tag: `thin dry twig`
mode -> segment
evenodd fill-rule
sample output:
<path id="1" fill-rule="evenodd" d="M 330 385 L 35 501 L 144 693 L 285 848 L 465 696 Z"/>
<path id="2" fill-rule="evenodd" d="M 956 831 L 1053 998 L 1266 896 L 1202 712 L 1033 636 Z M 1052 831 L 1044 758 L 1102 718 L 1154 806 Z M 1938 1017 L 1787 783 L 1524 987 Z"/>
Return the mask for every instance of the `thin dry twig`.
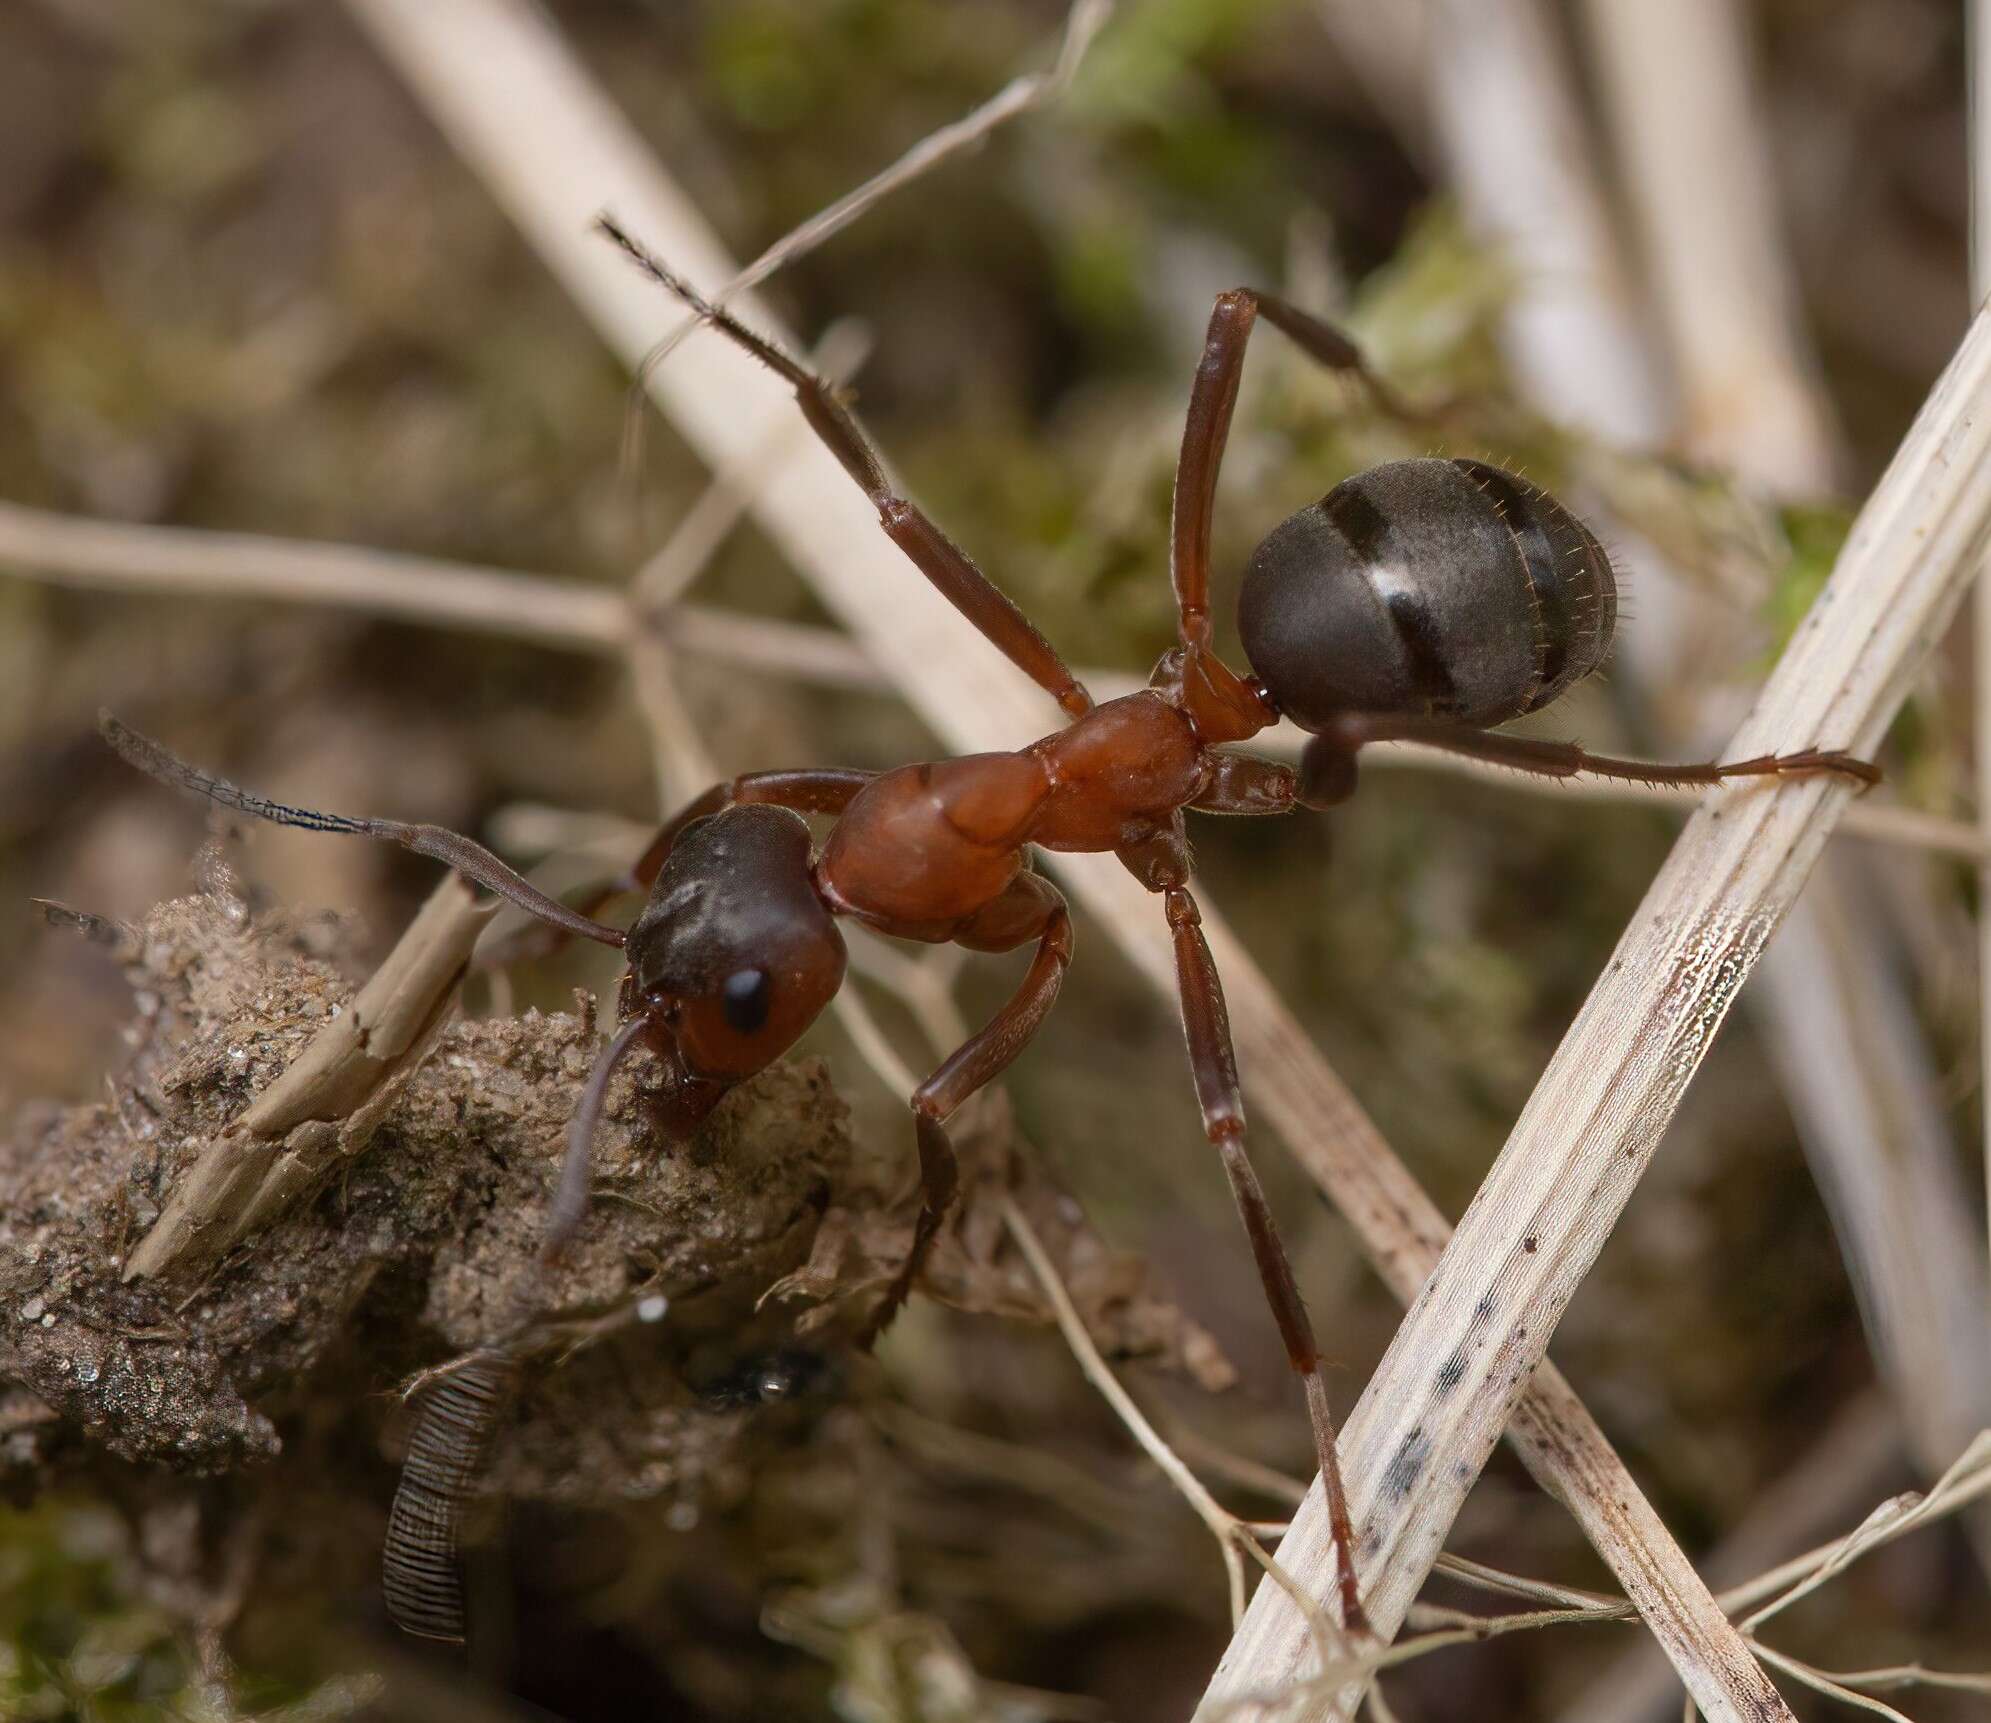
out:
<path id="1" fill-rule="evenodd" d="M 176 1182 L 159 1218 L 131 1254 L 122 1273 L 126 1281 L 178 1271 L 197 1274 L 252 1231 L 268 1224 L 323 1186 L 339 1165 L 362 1152 L 449 1018 L 473 946 L 500 903 L 452 874 L 445 877 L 373 976 L 221 1136 L 208 1143 Z"/>
<path id="2" fill-rule="evenodd" d="M 167 526 L 133 526 L 0 503 L 0 565 L 23 577 L 65 586 L 318 605 L 431 626 L 472 630 L 595 655 L 619 655 L 646 625 L 680 655 L 846 691 L 891 692 L 894 685 L 862 646 L 836 630 L 666 599 L 688 586 L 753 497 L 749 491 L 732 482 L 709 489 L 632 584 L 630 596 L 589 583 L 349 545 Z M 1569 800 L 1689 809 L 1704 793 L 1695 787 L 1545 779 L 1414 743 L 1392 741 L 1365 751 L 1364 771 L 1408 769 L 1472 777 L 1517 793 Z M 1845 835 L 1965 858 L 1991 858 L 1991 842 L 1967 821 L 1866 798 L 1849 809 L 1840 829 Z M 1118 671 L 1081 667 L 1079 677 L 1103 699 L 1134 691 L 1143 681 Z M 1307 737 L 1284 722 L 1253 743 L 1265 753 L 1296 758 Z M 762 484 L 778 483 L 779 465 L 760 472 Z M 767 447 L 778 452 L 790 439 L 777 435 Z"/>
<path id="3" fill-rule="evenodd" d="M 1211 1532 L 1220 1546 L 1229 1584 L 1233 1622 L 1241 1619 L 1245 1603 L 1244 1578 L 1240 1550 L 1262 1553 L 1246 1523 L 1222 1507 L 1150 1423 L 1101 1356 L 1031 1223 L 1012 1199 L 1004 1197 L 1001 1214 L 1050 1304 L 1061 1332 L 1083 1372 L 1139 1444 Z"/>
<path id="4" fill-rule="evenodd" d="M 714 477 L 660 547 L 645 562 L 628 584 L 628 604 L 645 619 L 667 618 L 747 512 L 757 489 L 778 481 L 785 457 L 807 437 L 807 425 L 798 421 L 774 429 L 764 444 Z M 846 319 L 830 326 L 810 357 L 818 373 L 848 384 L 870 353 L 870 335 L 854 320 Z"/>
<path id="5" fill-rule="evenodd" d="M 617 651 L 628 628 L 628 611 L 620 595 L 606 588 L 372 549 L 250 534 L 153 527 L 86 519 L 0 502 L 0 565 L 47 582 L 142 592 L 196 593 L 208 596 L 313 603 L 506 635 L 591 652 Z"/>
<path id="6" fill-rule="evenodd" d="M 1447 1557 L 1441 1567 L 1485 1588 L 1544 1606 L 1495 1617 L 1421 1604 L 1414 1612 L 1417 1635 L 1318 1672 L 1297 1686 L 1241 1696 L 1226 1702 L 1226 1714 L 1240 1708 L 1270 1710 L 1283 1717 L 1304 1714 L 1304 1706 L 1357 1676 L 1406 1663 L 1443 1649 L 1516 1632 L 1631 1620 L 1635 1612 L 1626 1600 L 1532 1580 Z M 1927 1495 L 1911 1492 L 1882 1503 L 1852 1531 L 1721 1596 L 1722 1608 L 1733 1611 L 1768 1598 L 1775 1601 L 1752 1620 L 1761 1620 L 1832 1580 L 1860 1557 L 1938 1519 L 1954 1516 L 1991 1491 L 1991 1431 L 1981 1432 Z M 1889 1690 L 1924 1685 L 1965 1692 L 1984 1692 L 1991 1676 L 1972 1672 L 1932 1671 L 1918 1664 L 1848 1672 L 1827 1671 L 1764 1645 L 1746 1623 L 1741 1634 L 1754 1653 L 1808 1685 L 1869 1709 L 1861 1690 Z M 1696 1707 L 1690 1697 L 1685 1704 L 1690 1718 Z"/>
<path id="7" fill-rule="evenodd" d="M 720 307 L 822 244 L 887 196 L 931 172 L 955 154 L 977 146 L 1004 123 L 1065 93 L 1092 43 L 1111 17 L 1116 0 L 1077 0 L 1069 12 L 1054 65 L 1048 72 L 1023 73 L 962 119 L 927 135 L 881 172 L 792 229 L 709 296 Z M 639 381 L 666 359 L 699 324 L 697 317 L 686 317 L 647 353 L 638 368 Z"/>
<path id="8" fill-rule="evenodd" d="M 707 225 L 534 12 L 513 0 L 348 0 L 353 10 L 605 337 L 632 364 L 649 351 L 660 310 L 643 282 L 585 235 L 589 218 L 605 203 L 694 281 L 723 281 L 736 272 Z M 874 515 L 829 455 L 810 450 L 755 507 L 758 521 L 949 747 L 966 753 L 1027 742 L 1053 721 L 1049 702 L 979 643 L 964 639 L 958 615 L 910 569 L 880 557 Z M 1406 1300 L 1422 1285 L 1446 1233 L 1443 1218 L 1322 1060 L 1220 917 L 1205 912 L 1205 930 L 1224 975 L 1248 1096 L 1351 1219 L 1384 1280 Z M 1731 1631 L 1630 1475 L 1565 1381 L 1551 1368 L 1538 1371 L 1517 1411 L 1512 1436 L 1537 1477 L 1570 1507 L 1676 1659 L 1704 1662 L 1703 1643 Z M 715 337 L 699 334 L 651 382 L 651 393 L 710 466 L 723 466 L 795 406 L 783 387 Z M 1065 857 L 1058 864 L 1066 884 L 1154 986 L 1172 995 L 1175 969 L 1167 927 L 1148 894 L 1107 858 Z M 760 307 L 741 308 L 762 329 L 785 338 Z"/>
<path id="9" fill-rule="evenodd" d="M 833 631 L 689 604 L 634 611 L 624 593 L 596 584 L 369 548 L 261 535 L 107 522 L 0 502 L 0 566 L 22 577 L 62 586 L 325 606 L 425 625 L 470 630 L 593 655 L 620 655 L 632 634 L 648 626 L 680 649 L 715 661 L 842 688 L 879 689 L 883 678 L 861 649 Z M 687 559 L 682 545 L 672 554 L 673 566 Z"/>
<path id="10" fill-rule="evenodd" d="M 1981 1432 L 1928 1493 L 1908 1492 L 1881 1505 L 1853 1532 L 1837 1542 L 1814 1569 L 1756 1609 L 1741 1623 L 1745 1632 L 1753 1633 L 1764 1623 L 1820 1587 L 1871 1550 L 1942 1515 L 1991 1490 L 1991 1432 Z"/>

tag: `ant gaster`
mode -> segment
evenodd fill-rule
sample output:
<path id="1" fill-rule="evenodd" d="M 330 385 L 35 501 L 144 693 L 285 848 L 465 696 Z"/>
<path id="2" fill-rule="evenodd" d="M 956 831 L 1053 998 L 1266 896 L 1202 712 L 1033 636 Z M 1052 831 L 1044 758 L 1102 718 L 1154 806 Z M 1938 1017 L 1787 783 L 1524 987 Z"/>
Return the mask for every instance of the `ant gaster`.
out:
<path id="1" fill-rule="evenodd" d="M 846 968 L 840 916 L 895 937 L 993 952 L 1036 948 L 1013 998 L 911 1096 L 923 1200 L 906 1261 L 866 1325 L 867 1344 L 905 1301 L 957 1189 L 947 1118 L 1015 1059 L 1048 1017 L 1073 952 L 1070 916 L 1060 892 L 1030 867 L 1029 849 L 1113 853 L 1161 900 L 1172 935 L 1193 1082 L 1209 1140 L 1218 1149 L 1293 1369 L 1302 1377 L 1334 1530 L 1345 1621 L 1361 1625 L 1350 1530 L 1316 1340 L 1244 1142 L 1245 1116 L 1220 982 L 1199 923 L 1183 814 L 1270 815 L 1333 806 L 1353 793 L 1360 748 L 1406 738 L 1531 773 L 1701 785 L 1739 776 L 1833 772 L 1870 785 L 1876 769 L 1843 753 L 1815 750 L 1721 764 L 1655 765 L 1591 755 L 1574 744 L 1502 735 L 1491 728 L 1547 705 L 1606 658 L 1618 608 L 1611 562 L 1592 533 L 1541 489 L 1477 460 L 1404 459 L 1352 477 L 1272 531 L 1247 564 L 1238 616 L 1251 677 L 1226 666 L 1212 648 L 1208 564 L 1214 495 L 1250 331 L 1263 316 L 1321 365 L 1359 380 L 1389 409 L 1411 417 L 1340 332 L 1291 304 L 1246 288 L 1218 296 L 1192 390 L 1174 488 L 1171 560 L 1180 636 L 1143 691 L 1098 706 L 1031 622 L 917 506 L 898 494 L 838 389 L 696 292 L 607 220 L 608 236 L 702 319 L 793 385 L 805 420 L 875 505 L 885 533 L 973 626 L 1062 706 L 1068 725 L 1023 749 L 872 771 L 813 769 L 746 774 L 708 790 L 664 827 L 620 887 L 650 892 L 627 934 L 547 897 L 479 845 L 439 828 L 320 814 L 276 805 L 197 771 L 108 719 L 108 737 L 133 764 L 242 811 L 289 825 L 387 838 L 453 866 L 559 929 L 626 950 L 620 1025 L 597 1061 L 575 1116 L 546 1242 L 557 1253 L 585 1212 L 590 1146 L 613 1072 L 639 1043 L 663 1066 L 662 1128 L 689 1134 L 729 1089 L 788 1049 L 839 989 Z M 1312 734 L 1299 767 L 1228 751 L 1284 716 Z M 817 845 L 803 815 L 834 820 Z"/>

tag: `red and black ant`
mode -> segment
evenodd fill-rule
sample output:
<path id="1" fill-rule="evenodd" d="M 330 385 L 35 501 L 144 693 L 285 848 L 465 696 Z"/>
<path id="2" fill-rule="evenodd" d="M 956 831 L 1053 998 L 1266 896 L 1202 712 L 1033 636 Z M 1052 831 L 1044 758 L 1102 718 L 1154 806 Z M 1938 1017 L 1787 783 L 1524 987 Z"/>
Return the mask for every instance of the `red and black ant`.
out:
<path id="1" fill-rule="evenodd" d="M 994 952 L 1036 947 L 1013 998 L 911 1096 L 923 1200 L 906 1261 L 865 1326 L 868 1345 L 905 1301 L 957 1190 L 948 1116 L 1013 1062 L 1048 1017 L 1072 955 L 1072 925 L 1062 894 L 1030 866 L 1030 849 L 1113 853 L 1162 901 L 1173 939 L 1191 1071 L 1208 1138 L 1219 1151 L 1293 1369 L 1303 1380 L 1337 1546 L 1344 1619 L 1362 1623 L 1334 1436 L 1315 1337 L 1244 1142 L 1245 1116 L 1220 982 L 1199 925 L 1183 814 L 1269 815 L 1334 806 L 1355 791 L 1357 753 L 1371 742 L 1406 738 L 1535 774 L 1710 785 L 1730 777 L 1829 772 L 1873 784 L 1876 768 L 1839 751 L 1813 750 L 1720 764 L 1657 765 L 1592 755 L 1574 744 L 1495 734 L 1494 727 L 1546 706 L 1606 659 L 1618 611 L 1612 565 L 1595 536 L 1545 491 L 1479 460 L 1398 460 L 1350 478 L 1270 532 L 1245 567 L 1238 617 L 1251 677 L 1227 667 L 1212 650 L 1208 560 L 1215 489 L 1251 328 L 1262 315 L 1322 366 L 1355 378 L 1400 411 L 1347 337 L 1295 305 L 1247 288 L 1218 296 L 1190 399 L 1174 490 L 1171 563 L 1180 634 L 1143 691 L 1096 706 L 1047 640 L 917 506 L 899 495 L 837 388 L 709 302 L 606 219 L 603 230 L 643 269 L 713 327 L 793 385 L 806 421 L 876 506 L 885 534 L 975 627 L 1064 708 L 1067 727 L 1022 749 L 869 771 L 816 769 L 752 773 L 713 787 L 666 824 L 618 888 L 649 892 L 627 933 L 546 896 L 479 844 L 441 828 L 323 814 L 276 804 L 200 772 L 107 717 L 109 741 L 137 767 L 235 809 L 286 825 L 390 839 L 451 866 L 559 929 L 627 951 L 618 1028 L 599 1057 L 575 1115 L 546 1241 L 557 1254 L 585 1213 L 591 1144 L 612 1075 L 638 1044 L 664 1067 L 660 1122 L 667 1136 L 689 1134 L 731 1088 L 789 1049 L 840 988 L 847 958 L 836 920 L 849 916 L 888 936 Z M 1229 751 L 1284 716 L 1311 734 L 1299 767 Z M 802 816 L 834 821 L 818 843 Z"/>

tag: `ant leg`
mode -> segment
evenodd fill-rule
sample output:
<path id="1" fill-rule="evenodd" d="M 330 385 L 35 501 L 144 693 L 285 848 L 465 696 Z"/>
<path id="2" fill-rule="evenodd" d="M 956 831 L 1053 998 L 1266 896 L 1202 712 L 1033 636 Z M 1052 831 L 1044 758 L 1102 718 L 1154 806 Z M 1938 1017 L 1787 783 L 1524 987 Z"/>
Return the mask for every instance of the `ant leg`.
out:
<path id="1" fill-rule="evenodd" d="M 666 822 L 627 875 L 627 885 L 617 882 L 616 890 L 648 889 L 655 881 L 678 837 L 695 820 L 739 804 L 768 804 L 803 813 L 840 815 L 859 791 L 879 775 L 873 771 L 851 768 L 805 768 L 745 774 L 708 789 Z"/>
<path id="2" fill-rule="evenodd" d="M 264 798 L 182 761 L 157 742 L 133 730 L 105 711 L 99 721 L 103 738 L 128 763 L 161 782 L 245 814 L 277 824 L 315 831 L 382 838 L 441 862 L 565 932 L 619 948 L 625 943 L 622 931 L 600 923 L 545 894 L 480 844 L 444 828 L 379 819 L 348 817 L 286 805 Z"/>
<path id="3" fill-rule="evenodd" d="M 1213 749 L 1208 756 L 1212 772 L 1204 787 L 1188 805 L 1191 810 L 1208 814 L 1253 816 L 1291 813 L 1298 801 L 1299 772 L 1290 764 Z"/>
<path id="4" fill-rule="evenodd" d="M 1355 343 L 1332 326 L 1276 296 L 1241 287 L 1218 295 L 1207 328 L 1205 349 L 1192 386 L 1174 487 L 1170 568 L 1178 605 L 1181 644 L 1192 653 L 1209 649 L 1212 631 L 1208 608 L 1210 538 L 1216 486 L 1239 388 L 1247 344 L 1255 321 L 1262 315 L 1323 367 L 1357 376 L 1385 411 L 1414 424 L 1424 417 L 1401 401 L 1368 367 Z"/>
<path id="5" fill-rule="evenodd" d="M 872 1345 L 906 1300 L 957 1191 L 959 1164 L 944 1122 L 970 1097 L 1001 1074 L 1036 1034 L 1056 1000 L 1073 951 L 1069 909 L 1056 889 L 1038 875 L 1024 874 L 976 919 L 963 941 L 978 949 L 991 949 L 998 929 L 1028 928 L 1011 938 L 1011 947 L 1036 937 L 1037 950 L 1015 994 L 985 1026 L 942 1064 L 911 1097 L 920 1167 L 922 1203 L 908 1257 L 859 1338 L 860 1347 Z"/>
<path id="6" fill-rule="evenodd" d="M 1729 762 L 1662 763 L 1644 762 L 1592 754 L 1577 744 L 1457 728 L 1440 723 L 1393 720 L 1368 723 L 1356 720 L 1337 726 L 1335 734 L 1318 738 L 1314 746 L 1349 759 L 1351 787 L 1353 750 L 1369 741 L 1396 739 L 1421 742 L 1457 754 L 1538 775 L 1564 779 L 1583 774 L 1626 782 L 1656 785 L 1713 785 L 1732 778 L 1759 776 L 1795 776 L 1829 774 L 1853 780 L 1864 790 L 1882 781 L 1880 768 L 1844 751 L 1812 749 Z"/>
<path id="7" fill-rule="evenodd" d="M 1221 982 L 1201 929 L 1198 907 L 1188 889 L 1178 884 L 1165 889 L 1166 912 L 1173 937 L 1182 1012 L 1194 1082 L 1208 1140 L 1219 1150 L 1291 1367 L 1303 1382 L 1336 1551 L 1342 1622 L 1353 1633 L 1367 1630 L 1354 1562 L 1354 1537 L 1340 1468 L 1333 1420 L 1320 1370 L 1318 1345 L 1268 1204 L 1245 1149 L 1245 1115 Z"/>
<path id="8" fill-rule="evenodd" d="M 1024 614 L 922 510 L 894 491 L 878 455 L 836 387 L 701 295 L 605 215 L 598 227 L 639 267 L 705 321 L 791 384 L 806 421 L 878 509 L 882 527 L 932 585 L 1006 657 L 1054 698 L 1069 717 L 1078 718 L 1092 708 L 1091 698 L 1044 636 Z"/>

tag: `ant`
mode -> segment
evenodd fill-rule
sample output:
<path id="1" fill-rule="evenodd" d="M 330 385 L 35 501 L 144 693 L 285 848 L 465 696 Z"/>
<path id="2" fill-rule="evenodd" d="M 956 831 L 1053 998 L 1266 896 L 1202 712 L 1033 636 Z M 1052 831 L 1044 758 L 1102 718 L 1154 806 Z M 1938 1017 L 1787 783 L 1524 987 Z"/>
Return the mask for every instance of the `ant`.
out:
<path id="1" fill-rule="evenodd" d="M 899 495 L 839 389 L 704 297 L 605 217 L 600 226 L 636 265 L 720 333 L 791 384 L 806 422 L 876 507 L 884 533 L 987 640 L 1058 702 L 1067 726 L 1024 748 L 885 770 L 809 769 L 750 773 L 709 789 L 664 826 L 627 877 L 577 909 L 545 896 L 483 847 L 444 829 L 286 808 L 204 774 L 107 717 L 107 738 L 135 766 L 228 806 L 281 824 L 389 839 L 453 867 L 561 930 L 625 950 L 618 1028 L 596 1062 L 574 1117 L 545 1245 L 556 1256 L 585 1213 L 591 1143 L 614 1072 L 639 1044 L 664 1068 L 658 1120 L 667 1138 L 687 1136 L 731 1088 L 789 1049 L 840 988 L 847 960 L 837 918 L 850 917 L 887 936 L 993 952 L 1036 948 L 1013 998 L 911 1095 L 922 1199 L 907 1258 L 860 1334 L 869 1346 L 907 1298 L 958 1187 L 947 1118 L 1015 1059 L 1048 1018 L 1073 953 L 1071 918 L 1061 893 L 1030 865 L 1030 849 L 1113 853 L 1162 902 L 1172 936 L 1191 1071 L 1208 1141 L 1218 1150 L 1292 1368 L 1302 1379 L 1333 1528 L 1344 1622 L 1362 1629 L 1350 1526 L 1316 1339 L 1245 1145 L 1245 1115 L 1220 981 L 1201 929 L 1183 813 L 1269 816 L 1332 807 L 1354 793 L 1361 748 L 1407 738 L 1533 774 L 1708 786 L 1733 777 L 1834 773 L 1871 786 L 1878 770 L 1842 751 L 1812 750 L 1725 763 L 1652 764 L 1594 755 L 1573 743 L 1509 736 L 1494 727 L 1547 706 L 1606 659 L 1618 614 L 1613 566 L 1593 533 L 1544 490 L 1477 459 L 1396 460 L 1349 478 L 1272 530 L 1245 567 L 1237 620 L 1251 676 L 1237 674 L 1213 651 L 1208 569 L 1215 490 L 1251 330 L 1262 316 L 1325 368 L 1360 381 L 1388 410 L 1414 420 L 1343 333 L 1285 300 L 1244 287 L 1217 296 L 1192 389 L 1174 487 L 1170 563 L 1180 634 L 1143 691 L 1097 706 L 1039 630 L 916 505 Z M 1284 716 L 1311 734 L 1299 767 L 1229 751 Z M 649 893 L 627 933 L 590 915 L 622 889 Z M 802 816 L 834 821 L 819 844 Z"/>

